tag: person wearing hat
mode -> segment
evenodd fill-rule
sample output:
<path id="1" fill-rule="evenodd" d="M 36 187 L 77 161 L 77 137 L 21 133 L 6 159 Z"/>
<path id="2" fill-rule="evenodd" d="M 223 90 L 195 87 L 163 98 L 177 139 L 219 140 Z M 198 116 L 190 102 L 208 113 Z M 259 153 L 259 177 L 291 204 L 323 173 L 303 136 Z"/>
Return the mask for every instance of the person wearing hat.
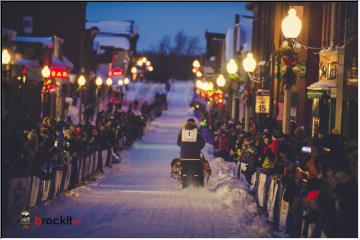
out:
<path id="1" fill-rule="evenodd" d="M 188 176 L 198 174 L 196 175 L 203 176 L 202 167 L 202 162 L 200 161 L 201 157 L 200 155 L 201 149 L 203 149 L 205 145 L 205 141 L 198 130 L 198 126 L 193 118 L 188 118 L 184 126 L 179 132 L 177 140 L 177 144 L 180 148 L 180 154 L 182 173 L 183 174 Z M 183 187 L 186 187 L 191 183 L 187 182 L 183 182 Z M 203 187 L 203 180 L 201 184 Z"/>

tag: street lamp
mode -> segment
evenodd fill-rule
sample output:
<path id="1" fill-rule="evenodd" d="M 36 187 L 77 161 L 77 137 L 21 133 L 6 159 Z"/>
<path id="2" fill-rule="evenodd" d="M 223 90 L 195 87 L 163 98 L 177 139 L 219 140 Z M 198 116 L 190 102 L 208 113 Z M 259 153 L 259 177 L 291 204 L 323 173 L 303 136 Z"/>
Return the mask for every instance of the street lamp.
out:
<path id="1" fill-rule="evenodd" d="M 296 77 L 294 72 L 292 63 L 287 64 L 286 74 L 284 74 L 286 83 L 284 87 L 284 103 L 283 110 L 284 108 L 283 118 L 283 124 L 282 129 L 285 134 L 288 134 L 290 130 L 290 121 L 291 99 L 291 87 L 293 82 L 294 82 Z M 288 16 L 284 18 L 281 24 L 282 33 L 287 40 L 289 40 L 291 48 L 295 52 L 293 45 L 294 39 L 298 37 L 301 31 L 302 25 L 300 18 L 296 15 L 296 11 L 294 8 L 290 8 L 288 12 Z"/>
<path id="2" fill-rule="evenodd" d="M 296 14 L 296 10 L 294 8 L 290 8 L 288 12 L 288 16 L 285 17 L 282 21 L 281 26 L 282 32 L 287 39 L 292 39 L 297 38 L 301 31 L 302 25 L 302 23 L 300 19 Z"/>
<path id="3" fill-rule="evenodd" d="M 137 74 L 137 68 L 136 67 L 132 67 L 131 69 L 131 73 L 135 74 L 136 72 Z"/>
<path id="4" fill-rule="evenodd" d="M 204 75 L 200 72 L 202 71 L 198 71 L 197 73 L 196 71 L 196 77 L 200 78 Z"/>
<path id="5" fill-rule="evenodd" d="M 95 81 L 97 87 L 96 90 L 97 111 L 98 113 L 99 109 L 99 105 L 102 106 L 102 97 L 100 94 L 100 100 L 99 97 L 99 93 L 98 95 L 99 89 L 103 83 L 103 81 L 101 77 L 99 76 L 98 76 Z"/>
<path id="6" fill-rule="evenodd" d="M 252 53 L 248 53 L 246 57 L 243 61 L 243 65 L 245 72 L 250 73 L 254 72 L 254 71 L 256 67 L 256 60 L 254 58 Z"/>
<path id="7" fill-rule="evenodd" d="M 41 72 L 43 78 L 48 78 L 50 75 L 50 68 L 48 66 L 44 66 Z"/>
<path id="8" fill-rule="evenodd" d="M 154 66 L 150 66 L 149 69 L 150 72 L 152 72 L 154 68 L 152 67 Z"/>
<path id="9" fill-rule="evenodd" d="M 192 65 L 193 65 L 194 68 L 200 68 L 200 62 L 198 60 L 194 60 Z"/>
<path id="10" fill-rule="evenodd" d="M 79 117 L 79 124 L 81 124 L 82 120 L 82 107 L 83 101 L 82 103 L 83 97 L 83 89 L 82 87 L 86 84 L 86 80 L 84 76 L 82 75 L 80 75 L 77 82 L 79 86 L 80 96 L 80 100 Z"/>
<path id="11" fill-rule="evenodd" d="M 111 78 L 109 76 L 106 81 L 106 85 L 111 86 L 113 82 Z"/>
<path id="12" fill-rule="evenodd" d="M 11 61 L 11 57 L 7 49 L 3 49 L 2 54 L 2 64 L 6 65 L 10 63 Z"/>
<path id="13" fill-rule="evenodd" d="M 124 78 L 124 84 L 127 85 L 128 85 L 130 81 L 129 82 L 129 78 L 125 77 L 127 78 Z"/>
<path id="14" fill-rule="evenodd" d="M 118 81 L 118 85 L 121 86 L 123 86 L 124 82 L 122 79 L 119 79 Z"/>
<path id="15" fill-rule="evenodd" d="M 95 81 L 95 82 L 98 88 L 99 87 L 102 85 L 103 81 L 101 77 L 99 76 L 98 76 Z"/>
<path id="16" fill-rule="evenodd" d="M 238 67 L 234 59 L 231 59 L 227 65 L 227 70 L 229 74 L 236 74 L 238 70 Z"/>
<path id="17" fill-rule="evenodd" d="M 217 86 L 221 87 L 225 86 L 226 82 L 226 81 L 223 75 L 221 73 L 216 80 Z"/>
<path id="18" fill-rule="evenodd" d="M 143 57 L 142 60 L 143 63 L 146 63 L 147 62 L 147 58 L 145 57 Z"/>

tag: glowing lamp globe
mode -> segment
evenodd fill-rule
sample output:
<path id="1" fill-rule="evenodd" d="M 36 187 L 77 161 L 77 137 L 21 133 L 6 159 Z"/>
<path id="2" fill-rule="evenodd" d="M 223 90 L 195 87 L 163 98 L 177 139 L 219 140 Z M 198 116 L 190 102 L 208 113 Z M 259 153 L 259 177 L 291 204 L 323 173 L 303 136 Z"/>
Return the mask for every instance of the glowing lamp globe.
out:
<path id="1" fill-rule="evenodd" d="M 204 75 L 199 71 L 197 73 L 196 71 L 196 76 L 200 78 Z"/>
<path id="2" fill-rule="evenodd" d="M 227 65 L 227 70 L 229 74 L 234 74 L 238 71 L 238 67 L 234 59 L 231 59 Z"/>
<path id="3" fill-rule="evenodd" d="M 137 68 L 136 67 L 132 67 L 131 69 L 131 73 L 135 74 L 136 72 L 137 74 Z"/>
<path id="4" fill-rule="evenodd" d="M 108 86 L 111 86 L 113 82 L 111 78 L 109 78 L 111 77 L 107 78 L 106 83 Z"/>
<path id="5" fill-rule="evenodd" d="M 43 78 L 48 78 L 50 75 L 50 68 L 48 66 L 44 66 L 41 72 Z"/>
<path id="6" fill-rule="evenodd" d="M 147 62 L 147 58 L 145 57 L 143 57 L 142 60 L 143 63 L 146 63 Z"/>
<path id="7" fill-rule="evenodd" d="M 301 31 L 302 25 L 302 23 L 300 19 L 296 14 L 296 10 L 294 8 L 290 8 L 288 12 L 288 16 L 285 17 L 282 22 L 281 25 L 282 32 L 286 38 L 292 39 L 293 38 L 297 38 Z"/>
<path id="8" fill-rule="evenodd" d="M 200 66 L 200 62 L 198 60 L 194 60 L 193 64 L 192 64 L 194 68 L 199 68 Z"/>
<path id="9" fill-rule="evenodd" d="M 150 66 L 148 70 L 151 72 L 152 72 L 154 68 L 151 66 Z"/>
<path id="10" fill-rule="evenodd" d="M 200 80 L 196 80 L 195 84 L 196 86 L 196 88 L 200 89 L 202 85 L 202 81 Z"/>
<path id="11" fill-rule="evenodd" d="M 9 64 L 11 60 L 11 57 L 7 49 L 3 49 L 2 54 L 2 64 Z"/>
<path id="12" fill-rule="evenodd" d="M 121 78 L 119 81 L 118 79 L 118 84 L 119 86 L 123 86 L 124 82 Z"/>
<path id="13" fill-rule="evenodd" d="M 221 74 L 220 74 L 217 79 L 216 81 L 217 85 L 217 86 L 221 87 L 225 86 L 226 82 L 226 81 L 223 75 Z"/>
<path id="14" fill-rule="evenodd" d="M 129 78 L 125 77 L 127 78 L 124 78 L 124 84 L 127 85 L 129 84 Z"/>
<path id="15" fill-rule="evenodd" d="M 84 86 L 86 84 L 86 80 L 84 76 L 82 74 L 78 79 L 78 85 L 80 86 Z"/>
<path id="16" fill-rule="evenodd" d="M 97 86 L 101 86 L 103 82 L 103 81 L 100 76 L 98 76 L 95 81 L 95 82 Z"/>
<path id="17" fill-rule="evenodd" d="M 208 82 L 207 86 L 207 90 L 210 91 L 214 89 L 214 84 L 212 82 Z"/>
<path id="18" fill-rule="evenodd" d="M 243 66 L 245 71 L 248 72 L 254 72 L 254 71 L 256 67 L 256 60 L 254 58 L 252 53 L 248 53 L 246 57 L 243 61 Z"/>

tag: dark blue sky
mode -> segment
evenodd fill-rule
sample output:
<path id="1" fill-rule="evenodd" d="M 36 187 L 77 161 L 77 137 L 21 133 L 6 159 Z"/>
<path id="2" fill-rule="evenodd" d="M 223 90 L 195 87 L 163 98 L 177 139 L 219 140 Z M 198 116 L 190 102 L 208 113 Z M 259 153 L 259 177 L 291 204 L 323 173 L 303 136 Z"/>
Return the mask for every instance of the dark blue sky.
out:
<path id="1" fill-rule="evenodd" d="M 152 46 L 156 46 L 161 38 L 165 35 L 170 35 L 172 39 L 177 31 L 184 30 L 187 35 L 200 37 L 202 47 L 205 48 L 205 39 L 204 37 L 205 31 L 225 33 L 226 29 L 234 27 L 234 22 L 235 14 L 239 14 L 252 15 L 250 11 L 245 10 L 245 2 L 87 2 L 86 19 L 90 21 L 115 20 L 134 20 L 139 27 L 140 37 L 138 44 L 139 51 L 150 49 Z M 251 29 L 251 21 L 243 18 L 239 19 L 247 34 L 247 41 L 250 41 Z"/>

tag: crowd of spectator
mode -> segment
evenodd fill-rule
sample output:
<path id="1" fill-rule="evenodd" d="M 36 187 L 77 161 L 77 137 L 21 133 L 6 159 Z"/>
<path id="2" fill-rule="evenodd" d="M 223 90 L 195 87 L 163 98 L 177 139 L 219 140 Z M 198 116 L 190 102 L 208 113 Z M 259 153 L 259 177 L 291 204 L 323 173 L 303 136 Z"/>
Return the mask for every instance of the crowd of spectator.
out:
<path id="1" fill-rule="evenodd" d="M 269 127 L 260 131 L 254 118 L 250 118 L 248 131 L 244 131 L 244 123 L 226 117 L 214 119 L 212 128 L 214 135 L 214 157 L 221 157 L 230 162 L 243 162 L 247 164 L 247 168 L 241 172 L 250 184 L 253 174 L 260 168 L 282 184 L 285 188 L 284 200 L 289 202 L 289 222 L 288 233 L 290 237 L 301 237 L 301 224 L 304 220 L 308 223 L 315 223 L 316 227 L 313 234 L 314 237 L 326 236 L 331 237 L 357 237 L 358 220 L 357 215 L 358 210 L 357 155 L 357 142 L 346 142 L 343 136 L 334 128 L 330 134 L 317 134 L 312 138 L 307 130 L 301 126 L 293 129 L 290 134 L 284 134 L 276 126 L 271 119 L 267 119 L 266 123 Z"/>
<path id="2" fill-rule="evenodd" d="M 95 121 L 92 121 L 94 112 L 89 109 L 85 109 L 84 114 L 84 120 L 79 124 L 74 124 L 70 117 L 58 121 L 52 118 L 48 117 L 43 118 L 42 122 L 37 124 L 25 119 L 23 123 L 17 130 L 12 132 L 3 146 L 3 157 L 2 166 L 6 171 L 7 177 L 26 176 L 36 175 L 42 179 L 52 179 L 55 170 L 62 169 L 66 167 L 72 159 L 80 155 L 85 155 L 95 151 L 100 151 L 107 149 L 111 151 L 115 162 L 120 161 L 120 153 L 123 148 L 130 146 L 143 135 L 147 119 L 151 119 L 164 109 L 166 105 L 166 98 L 159 94 L 157 94 L 153 103 L 141 115 L 137 115 L 133 112 L 139 107 L 139 103 L 134 102 L 129 106 L 127 111 L 123 111 L 121 103 L 115 104 L 109 103 L 106 110 L 97 113 Z"/>

